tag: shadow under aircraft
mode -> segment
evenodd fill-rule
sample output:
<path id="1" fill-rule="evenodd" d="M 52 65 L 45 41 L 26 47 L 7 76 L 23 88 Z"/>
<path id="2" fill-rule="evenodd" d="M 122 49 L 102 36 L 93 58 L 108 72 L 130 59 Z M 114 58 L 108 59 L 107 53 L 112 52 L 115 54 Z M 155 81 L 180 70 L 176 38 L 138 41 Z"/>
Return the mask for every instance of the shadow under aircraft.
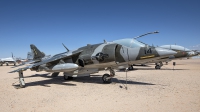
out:
<path id="1" fill-rule="evenodd" d="M 73 82 L 86 83 L 103 84 L 104 84 L 100 79 L 99 77 L 102 75 L 91 75 L 90 77 L 88 76 L 77 78 L 76 79 L 72 81 L 73 80 L 65 80 L 60 76 L 59 76 L 55 78 L 51 76 L 47 73 L 48 74 L 36 74 L 29 76 L 23 77 L 26 78 L 38 77 L 42 77 L 45 79 L 43 80 L 31 82 L 26 83 L 27 86 L 29 87 L 34 86 L 38 86 L 51 87 L 51 84 L 55 84 L 67 86 L 78 86 L 75 84 L 73 84 Z M 113 78 L 112 81 L 112 83 L 119 83 L 123 84 L 127 83 L 133 85 L 157 85 L 155 84 L 142 82 L 134 81 L 130 81 L 130 80 L 126 82 L 125 80 L 119 80 L 115 78 Z M 19 89 L 20 85 L 18 84 L 13 84 L 13 86 L 17 89 Z"/>

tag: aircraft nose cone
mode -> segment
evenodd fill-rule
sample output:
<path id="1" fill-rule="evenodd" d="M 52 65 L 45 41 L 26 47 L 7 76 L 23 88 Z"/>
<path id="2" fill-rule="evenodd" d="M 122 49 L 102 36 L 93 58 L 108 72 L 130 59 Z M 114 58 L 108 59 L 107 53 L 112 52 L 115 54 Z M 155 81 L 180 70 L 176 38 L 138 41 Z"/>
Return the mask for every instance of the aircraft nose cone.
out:
<path id="1" fill-rule="evenodd" d="M 174 51 L 169 49 L 159 48 L 160 47 L 156 48 L 155 48 L 159 55 L 162 56 L 166 56 L 175 55 L 177 52 Z"/>

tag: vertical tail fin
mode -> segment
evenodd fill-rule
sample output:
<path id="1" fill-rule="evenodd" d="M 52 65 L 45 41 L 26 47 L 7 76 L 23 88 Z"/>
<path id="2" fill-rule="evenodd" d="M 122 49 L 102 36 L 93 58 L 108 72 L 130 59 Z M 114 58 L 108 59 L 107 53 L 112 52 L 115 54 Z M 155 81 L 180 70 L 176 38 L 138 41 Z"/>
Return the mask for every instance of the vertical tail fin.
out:
<path id="1" fill-rule="evenodd" d="M 33 60 L 33 52 L 28 52 L 27 55 L 27 60 Z"/>
<path id="2" fill-rule="evenodd" d="M 38 60 L 39 58 L 39 60 L 45 56 L 45 54 L 38 49 L 35 45 L 31 44 L 30 46 L 33 56 L 33 60 Z"/>

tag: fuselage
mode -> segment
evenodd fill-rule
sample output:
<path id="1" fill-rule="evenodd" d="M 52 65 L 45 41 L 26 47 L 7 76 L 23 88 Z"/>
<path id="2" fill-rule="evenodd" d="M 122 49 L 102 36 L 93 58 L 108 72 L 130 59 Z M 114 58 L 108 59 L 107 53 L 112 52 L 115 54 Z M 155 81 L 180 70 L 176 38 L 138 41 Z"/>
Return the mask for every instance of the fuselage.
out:
<path id="1" fill-rule="evenodd" d="M 177 53 L 173 51 L 165 49 L 146 46 L 136 47 L 128 47 L 120 44 L 114 43 L 99 43 L 101 44 L 88 45 L 80 48 L 74 51 L 62 53 L 51 57 L 50 60 L 53 60 L 59 57 L 64 57 L 68 55 L 70 55 L 70 56 L 66 58 L 62 58 L 61 60 L 56 60 L 50 63 L 47 63 L 33 68 L 32 70 L 40 71 L 45 70 L 43 71 L 54 72 L 68 72 L 72 74 L 73 74 L 94 73 L 107 67 L 118 68 L 118 67 L 122 67 L 126 68 L 130 65 L 138 63 L 149 62 L 156 59 L 170 57 L 168 56 Z M 48 61 L 49 59 L 45 60 L 43 61 Z"/>
<path id="2" fill-rule="evenodd" d="M 10 57 L 8 58 L 1 58 L 0 60 L 0 64 L 1 66 L 6 63 L 6 65 L 10 64 L 14 64 L 15 65 L 16 64 L 16 60 L 14 58 Z"/>

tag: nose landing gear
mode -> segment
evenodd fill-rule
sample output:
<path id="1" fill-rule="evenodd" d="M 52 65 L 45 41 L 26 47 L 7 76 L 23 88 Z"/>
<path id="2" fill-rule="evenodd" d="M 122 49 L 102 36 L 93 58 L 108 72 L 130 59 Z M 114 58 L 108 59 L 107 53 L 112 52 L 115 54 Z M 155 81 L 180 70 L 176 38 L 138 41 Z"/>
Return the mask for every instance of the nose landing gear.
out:
<path id="1" fill-rule="evenodd" d="M 157 63 L 156 64 L 155 69 L 160 69 L 163 65 L 163 63 L 161 62 Z"/>

